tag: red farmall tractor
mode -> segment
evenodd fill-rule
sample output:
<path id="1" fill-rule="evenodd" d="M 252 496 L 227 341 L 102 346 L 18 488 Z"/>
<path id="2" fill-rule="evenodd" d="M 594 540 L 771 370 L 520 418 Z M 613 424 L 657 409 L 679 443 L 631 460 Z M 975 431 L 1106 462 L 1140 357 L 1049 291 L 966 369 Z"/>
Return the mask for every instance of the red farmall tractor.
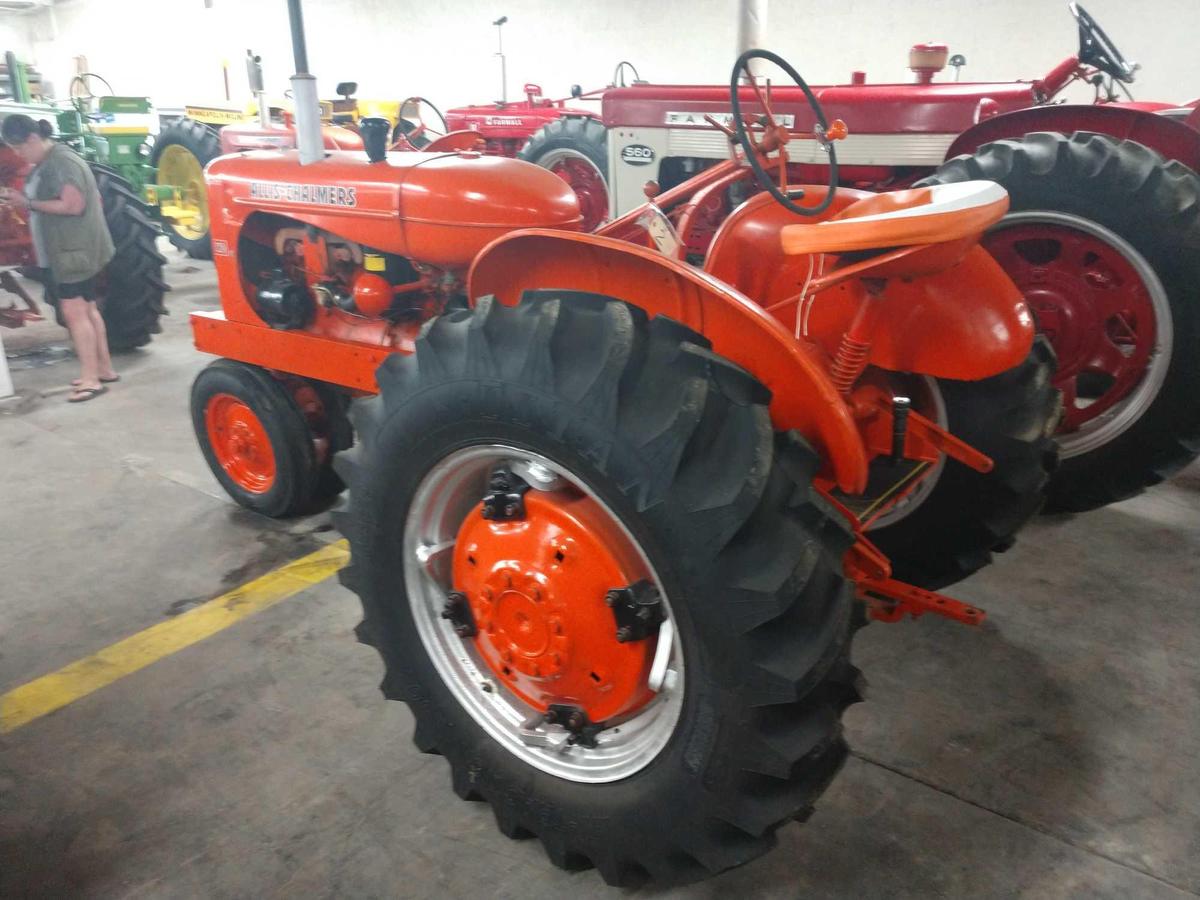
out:
<path id="1" fill-rule="evenodd" d="M 1063 393 L 1065 413 L 1059 435 L 1063 461 L 1051 484 L 1050 507 L 1078 512 L 1128 497 L 1180 470 L 1200 449 L 1200 107 L 1122 99 L 1136 71 L 1083 8 L 1070 4 L 1079 29 L 1080 49 L 1039 79 L 1007 83 L 936 82 L 933 76 L 946 65 L 946 47 L 923 44 L 910 57 L 917 84 L 870 84 L 857 72 L 848 84 L 812 88 L 827 112 L 850 123 L 853 132 L 839 147 L 838 184 L 873 191 L 986 179 L 1002 185 L 1010 195 L 1010 212 L 985 235 L 983 243 L 1019 287 L 1059 357 L 1056 384 Z M 709 126 L 706 115 L 728 121 L 731 111 L 726 87 L 635 85 L 603 94 L 602 122 L 570 126 L 582 136 L 573 148 L 578 158 L 604 158 L 612 216 L 641 204 L 647 178 L 666 190 L 729 157 L 729 142 Z M 824 147 L 810 137 L 815 121 L 800 90 L 781 86 L 772 92 L 774 111 L 794 132 L 789 146 L 793 181 L 826 181 L 830 175 Z M 742 194 L 710 197 L 692 249 L 698 258 Z M 1076 81 L 1095 86 L 1095 104 L 1064 104 L 1057 98 Z M 592 204 L 601 190 L 593 177 L 583 187 Z M 572 148 L 557 135 L 560 151 Z"/>
<path id="2" fill-rule="evenodd" d="M 786 184 L 788 130 L 765 112 L 760 124 L 730 128 L 743 153 L 650 200 L 595 234 L 582 232 L 580 203 L 564 181 L 538 166 L 473 151 L 387 153 L 388 121 L 360 121 L 367 153 L 321 152 L 318 135 L 295 151 L 267 151 L 217 159 L 207 168 L 222 311 L 192 314 L 196 347 L 220 357 L 195 379 L 191 408 L 198 440 L 217 478 L 238 502 L 272 516 L 300 511 L 349 487 L 349 505 L 334 514 L 353 551 L 342 578 L 365 606 L 358 637 L 377 648 L 385 662 L 384 695 L 410 703 L 418 749 L 446 756 L 459 797 L 490 801 L 503 834 L 538 837 L 557 866 L 595 865 L 609 883 L 694 880 L 753 859 L 770 848 L 780 825 L 805 816 L 846 758 L 840 715 L 860 694 L 849 643 L 862 622 L 933 612 L 976 623 L 982 612 L 926 588 L 962 578 L 1037 510 L 1055 454 L 1051 436 L 1060 412 L 1048 345 L 1036 338 L 1027 303 L 977 238 L 1007 212 L 1006 192 L 986 180 L 875 195 L 830 184 L 793 189 Z M 738 185 L 764 187 L 723 220 L 700 266 L 683 258 L 710 198 Z M 846 131 L 812 100 L 818 140 L 829 146 Z"/>

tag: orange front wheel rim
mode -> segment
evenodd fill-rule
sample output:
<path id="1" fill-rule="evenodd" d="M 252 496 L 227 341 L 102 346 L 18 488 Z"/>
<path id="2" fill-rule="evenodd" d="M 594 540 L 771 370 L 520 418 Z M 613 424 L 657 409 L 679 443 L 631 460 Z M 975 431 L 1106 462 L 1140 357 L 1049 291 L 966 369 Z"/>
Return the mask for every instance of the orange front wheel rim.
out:
<path id="1" fill-rule="evenodd" d="M 525 501 L 523 518 L 512 520 L 485 520 L 479 507 L 470 513 L 459 530 L 453 564 L 455 587 L 468 597 L 477 629 L 476 648 L 499 682 L 542 713 L 553 704 L 567 702 L 581 708 L 593 723 L 636 711 L 654 698 L 646 683 L 655 647 L 654 641 L 618 641 L 613 611 L 603 602 L 609 591 L 639 581 L 638 567 L 621 559 L 620 550 L 624 540 L 610 518 L 588 496 L 569 491 L 530 492 Z"/>
<path id="2" fill-rule="evenodd" d="M 205 408 L 205 424 L 210 447 L 220 467 L 237 487 L 253 494 L 263 494 L 270 490 L 276 480 L 276 461 L 273 447 L 266 429 L 258 415 L 242 400 L 230 394 L 219 393 L 210 398 Z"/>

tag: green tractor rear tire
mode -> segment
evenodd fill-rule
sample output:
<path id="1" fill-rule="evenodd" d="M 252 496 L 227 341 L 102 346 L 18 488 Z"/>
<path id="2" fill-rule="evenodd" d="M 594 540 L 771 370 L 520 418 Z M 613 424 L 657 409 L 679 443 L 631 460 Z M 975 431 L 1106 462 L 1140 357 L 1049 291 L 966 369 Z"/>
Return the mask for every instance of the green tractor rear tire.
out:
<path id="1" fill-rule="evenodd" d="M 93 163 L 91 167 L 101 196 L 105 217 L 115 248 L 115 253 L 106 270 L 99 305 L 107 330 L 109 349 L 114 352 L 134 349 L 150 342 L 152 335 L 161 332 L 159 318 L 167 313 L 163 297 L 170 289 L 163 277 L 163 268 L 167 261 L 156 247 L 158 228 L 129 182 L 108 166 Z"/>
<path id="2" fill-rule="evenodd" d="M 191 223 L 165 222 L 164 230 L 171 243 L 195 259 L 211 259 L 212 251 L 206 189 L 203 177 L 204 167 L 221 153 L 219 135 L 215 129 L 190 119 L 182 118 L 163 129 L 156 139 L 150 161 L 156 170 L 155 180 L 158 185 L 168 185 L 181 189 L 182 195 L 179 204 L 193 209 L 197 220 Z"/>

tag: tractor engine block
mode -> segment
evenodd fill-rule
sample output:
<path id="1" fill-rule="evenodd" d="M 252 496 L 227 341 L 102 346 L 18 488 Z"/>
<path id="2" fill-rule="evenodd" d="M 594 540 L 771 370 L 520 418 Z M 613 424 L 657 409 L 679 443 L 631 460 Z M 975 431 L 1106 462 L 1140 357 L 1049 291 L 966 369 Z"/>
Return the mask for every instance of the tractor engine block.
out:
<path id="1" fill-rule="evenodd" d="M 272 238 L 273 254 L 257 244 L 253 263 L 274 263 L 268 267 L 255 266 L 253 304 L 260 317 L 273 328 L 326 330 L 321 322 L 335 316 L 339 335 L 358 322 L 370 321 L 370 343 L 378 340 L 380 319 L 385 325 L 421 321 L 440 312 L 459 289 L 457 280 L 395 254 L 379 251 L 308 226 L 279 227 Z"/>

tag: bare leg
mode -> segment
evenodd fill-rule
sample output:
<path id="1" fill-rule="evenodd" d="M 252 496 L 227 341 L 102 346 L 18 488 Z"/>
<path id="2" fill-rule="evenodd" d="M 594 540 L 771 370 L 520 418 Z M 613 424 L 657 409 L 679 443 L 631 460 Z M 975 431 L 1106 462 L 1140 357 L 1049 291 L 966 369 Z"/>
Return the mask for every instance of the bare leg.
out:
<path id="1" fill-rule="evenodd" d="M 101 386 L 99 380 L 96 335 L 88 309 L 91 304 L 79 297 L 60 299 L 61 309 L 81 366 L 80 383 L 78 389 L 97 389 Z"/>
<path id="2" fill-rule="evenodd" d="M 88 302 L 87 305 L 90 319 L 96 334 L 97 346 L 98 375 L 102 378 L 109 379 L 116 377 L 109 351 L 105 324 L 102 316 L 95 302 Z"/>

